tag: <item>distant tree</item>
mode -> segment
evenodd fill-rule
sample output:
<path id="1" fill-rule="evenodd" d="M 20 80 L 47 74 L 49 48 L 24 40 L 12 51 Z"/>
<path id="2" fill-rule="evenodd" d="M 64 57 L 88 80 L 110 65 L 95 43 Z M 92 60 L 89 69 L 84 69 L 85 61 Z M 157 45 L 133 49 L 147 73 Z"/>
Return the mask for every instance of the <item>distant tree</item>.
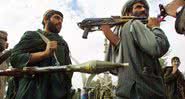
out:
<path id="1" fill-rule="evenodd" d="M 168 56 L 171 51 L 171 49 L 169 49 L 169 51 L 159 59 L 160 64 L 162 68 L 166 66 L 167 66 L 168 61 L 167 63 Z"/>
<path id="2" fill-rule="evenodd" d="M 159 60 L 161 67 L 163 67 L 167 66 L 167 59 L 165 58 L 160 58 Z"/>

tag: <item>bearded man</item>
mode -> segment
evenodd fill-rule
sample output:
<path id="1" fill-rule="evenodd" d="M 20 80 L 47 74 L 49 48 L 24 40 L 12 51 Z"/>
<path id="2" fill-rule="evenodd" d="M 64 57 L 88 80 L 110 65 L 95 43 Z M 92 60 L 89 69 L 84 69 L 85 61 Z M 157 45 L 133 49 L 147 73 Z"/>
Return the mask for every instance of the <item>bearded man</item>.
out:
<path id="1" fill-rule="evenodd" d="M 106 58 L 106 60 L 115 63 L 129 63 L 129 67 L 120 68 L 116 70 L 110 71 L 114 74 L 118 74 L 118 84 L 116 93 L 117 99 L 165 99 L 164 85 L 162 76 L 161 71 L 161 67 L 159 63 L 158 58 L 162 56 L 168 51 L 169 47 L 169 43 L 167 38 L 163 31 L 159 28 L 160 24 L 157 18 L 148 18 L 149 12 L 149 8 L 148 4 L 146 0 L 129 0 L 123 7 L 122 12 L 122 16 L 129 16 L 144 17 L 149 19 L 147 24 L 143 24 L 140 20 L 129 20 L 126 24 L 115 27 L 114 31 L 111 30 L 109 25 L 102 25 L 101 28 L 104 34 L 110 42 L 110 44 Z"/>
<path id="2" fill-rule="evenodd" d="M 25 32 L 18 44 L 13 48 L 12 54 L 10 58 L 11 64 L 14 68 L 21 68 L 25 67 L 36 66 L 40 67 L 47 66 L 66 65 L 71 64 L 71 61 L 69 55 L 69 49 L 67 44 L 65 40 L 59 34 L 60 31 L 62 27 L 63 18 L 63 14 L 61 12 L 54 10 L 48 10 L 44 15 L 43 21 L 42 23 L 44 27 L 44 30 L 30 31 Z M 29 75 L 27 75 L 21 76 L 18 82 L 18 89 L 16 94 L 15 99 L 64 99 L 69 99 L 69 95 L 71 86 L 71 81 L 72 73 L 62 72 L 58 73 Z M 49 41 L 44 43 L 44 39 L 40 36 L 42 35 L 49 39 Z"/>

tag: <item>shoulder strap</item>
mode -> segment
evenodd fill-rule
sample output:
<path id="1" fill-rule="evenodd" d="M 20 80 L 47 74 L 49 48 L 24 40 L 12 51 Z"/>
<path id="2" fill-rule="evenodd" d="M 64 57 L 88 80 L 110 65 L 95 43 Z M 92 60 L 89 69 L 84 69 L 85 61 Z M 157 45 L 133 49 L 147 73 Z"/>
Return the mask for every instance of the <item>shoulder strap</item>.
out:
<path id="1" fill-rule="evenodd" d="M 48 44 L 46 43 L 50 41 L 46 36 L 41 33 L 37 31 L 36 31 L 45 43 Z"/>
<path id="2" fill-rule="evenodd" d="M 37 31 L 36 31 L 42 39 L 46 44 L 50 41 L 46 36 L 41 33 Z M 60 64 L 56 56 L 56 50 L 54 53 L 54 57 L 56 61 L 56 65 L 58 65 L 59 67 Z"/>

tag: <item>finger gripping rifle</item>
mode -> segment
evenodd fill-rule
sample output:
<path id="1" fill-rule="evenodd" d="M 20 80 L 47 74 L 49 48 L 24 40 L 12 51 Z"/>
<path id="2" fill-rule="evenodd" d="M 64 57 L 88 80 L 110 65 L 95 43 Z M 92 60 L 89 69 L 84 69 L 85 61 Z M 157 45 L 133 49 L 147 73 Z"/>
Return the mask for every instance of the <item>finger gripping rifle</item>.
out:
<path id="1" fill-rule="evenodd" d="M 111 26 L 112 27 L 116 25 L 120 25 L 124 24 L 130 20 L 132 19 L 136 20 L 140 20 L 144 23 L 147 23 L 147 18 L 143 17 L 127 16 L 113 16 L 109 18 L 87 18 L 85 19 L 81 22 L 77 23 L 78 26 L 83 30 L 84 30 L 84 32 L 82 38 L 87 39 L 88 33 L 91 32 L 100 30 L 100 26 L 103 25 L 105 25 L 106 24 Z"/>

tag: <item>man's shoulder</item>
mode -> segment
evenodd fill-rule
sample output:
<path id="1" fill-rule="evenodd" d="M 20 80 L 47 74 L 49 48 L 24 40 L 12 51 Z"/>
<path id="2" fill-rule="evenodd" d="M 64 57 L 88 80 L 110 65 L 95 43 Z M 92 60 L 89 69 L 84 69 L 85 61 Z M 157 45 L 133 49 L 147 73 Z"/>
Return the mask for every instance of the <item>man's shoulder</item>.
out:
<path id="1" fill-rule="evenodd" d="M 145 25 L 139 20 L 130 20 L 130 23 L 135 24 L 136 24 L 139 25 L 137 24 L 141 25 Z"/>
<path id="2" fill-rule="evenodd" d="M 131 20 L 127 22 L 129 26 L 130 24 L 131 28 L 131 31 L 133 27 L 134 28 L 137 30 L 138 29 L 147 29 L 145 24 L 144 24 L 139 20 Z"/>
<path id="3" fill-rule="evenodd" d="M 23 37 L 37 37 L 38 36 L 37 31 L 29 31 L 31 30 L 27 31 L 23 34 Z"/>
<path id="4" fill-rule="evenodd" d="M 31 34 L 29 35 L 37 33 L 37 31 L 33 31 L 29 30 L 24 33 L 25 34 Z"/>

